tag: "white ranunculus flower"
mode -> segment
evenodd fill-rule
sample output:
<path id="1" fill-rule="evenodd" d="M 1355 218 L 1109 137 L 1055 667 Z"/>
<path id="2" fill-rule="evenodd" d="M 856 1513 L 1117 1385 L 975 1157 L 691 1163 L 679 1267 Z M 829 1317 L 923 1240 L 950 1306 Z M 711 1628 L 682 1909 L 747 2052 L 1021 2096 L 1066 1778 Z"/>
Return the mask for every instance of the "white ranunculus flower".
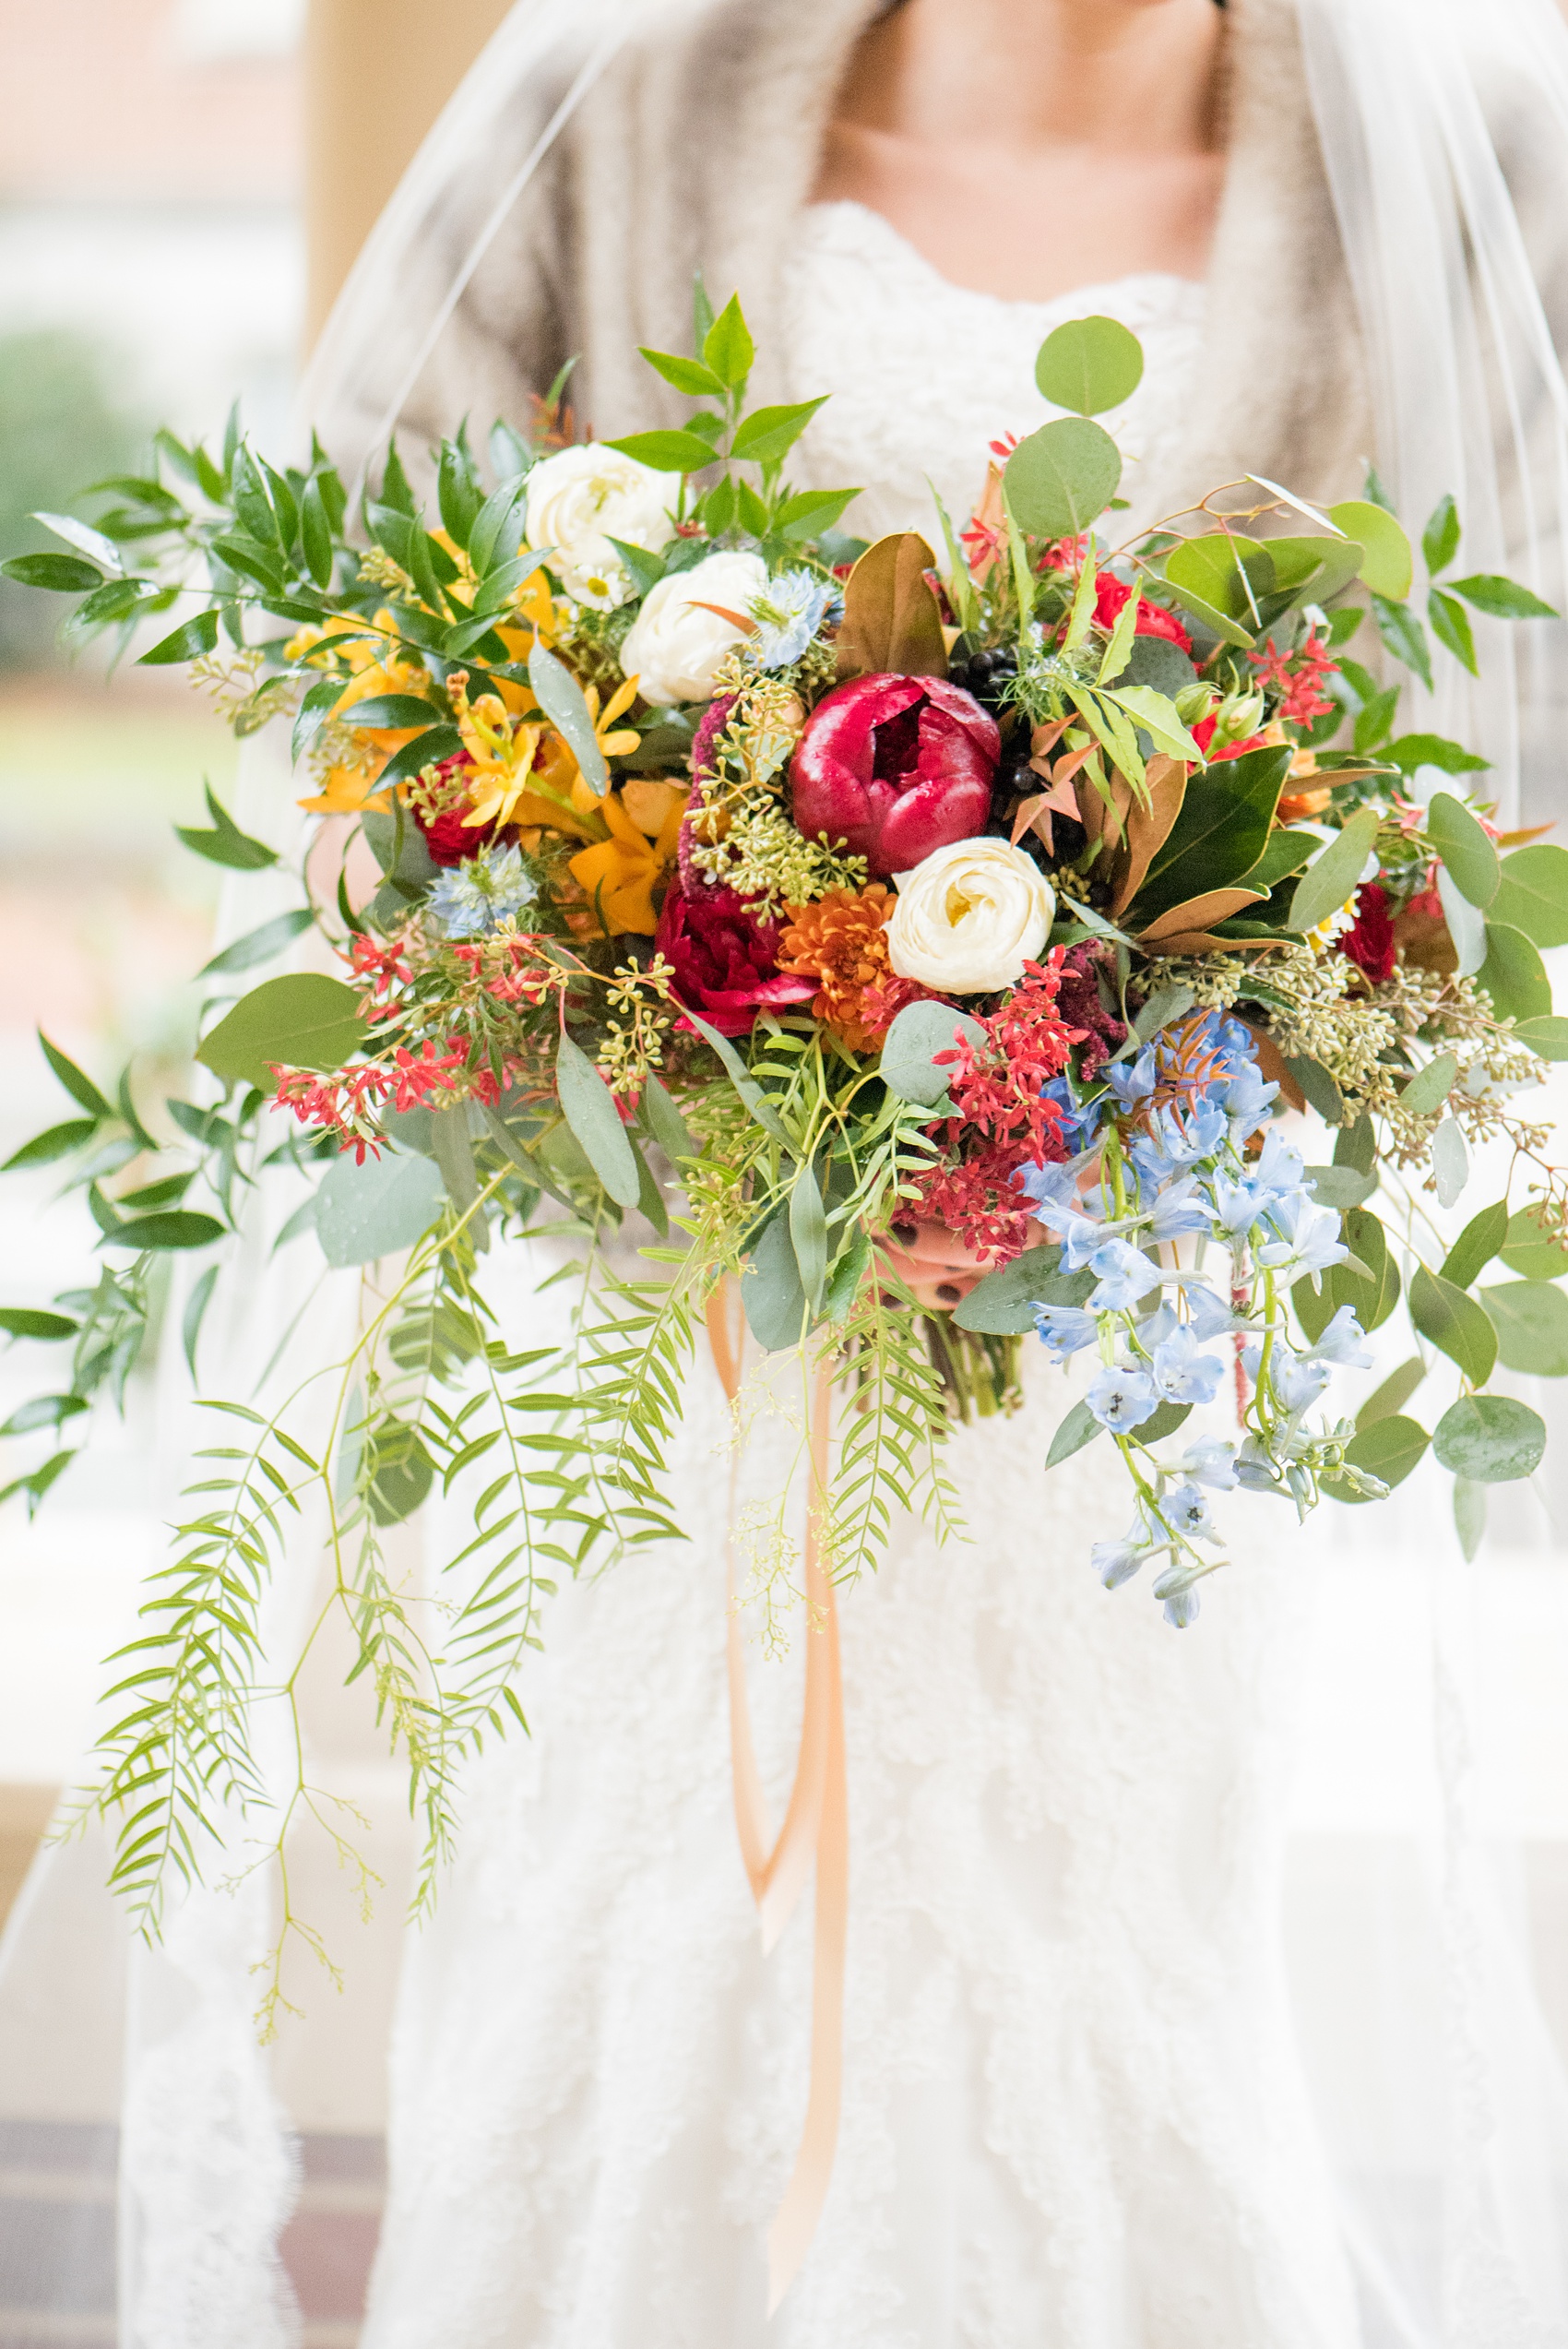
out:
<path id="1" fill-rule="evenodd" d="M 895 876 L 899 896 L 887 931 L 893 972 L 947 994 L 980 994 L 1011 985 L 1020 978 L 1025 961 L 1038 959 L 1045 947 L 1054 916 L 1055 896 L 1040 871 L 1025 852 L 995 837 L 977 837 L 937 848 L 911 871 Z"/>
<path id="2" fill-rule="evenodd" d="M 612 609 L 628 600 L 633 585 L 610 542 L 612 538 L 651 550 L 662 549 L 674 531 L 666 509 L 678 485 L 672 478 L 600 443 L 571 446 L 540 461 L 529 474 L 526 517 L 527 541 L 531 547 L 555 550 L 549 559 L 572 598 L 599 609 Z"/>
<path id="3" fill-rule="evenodd" d="M 699 701 L 710 697 L 717 670 L 725 654 L 742 638 L 743 631 L 704 605 L 716 605 L 742 615 L 769 581 L 766 564 L 754 553 L 720 550 L 686 570 L 662 578 L 649 591 L 620 650 L 620 662 L 625 676 L 638 676 L 641 698 L 650 704 Z"/>

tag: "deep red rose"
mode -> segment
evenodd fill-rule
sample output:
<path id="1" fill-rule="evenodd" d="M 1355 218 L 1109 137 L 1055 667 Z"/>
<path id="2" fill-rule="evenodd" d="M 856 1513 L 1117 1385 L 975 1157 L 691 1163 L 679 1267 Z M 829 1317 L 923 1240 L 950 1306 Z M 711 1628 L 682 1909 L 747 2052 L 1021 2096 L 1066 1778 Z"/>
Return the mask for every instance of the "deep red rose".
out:
<path id="1" fill-rule="evenodd" d="M 1363 884 L 1357 892 L 1355 922 L 1336 941 L 1339 952 L 1351 960 L 1375 984 L 1392 976 L 1396 962 L 1396 941 L 1387 892 L 1377 883 Z"/>
<path id="2" fill-rule="evenodd" d="M 471 804 L 467 798 L 429 819 L 415 806 L 410 808 L 434 864 L 447 869 L 475 855 L 477 852 L 493 839 L 496 828 L 493 824 L 480 827 L 470 826 L 465 821 Z M 468 762 L 462 754 L 456 754 L 438 764 L 435 770 L 444 781 L 461 771 Z"/>
<path id="3" fill-rule="evenodd" d="M 1161 638 L 1176 645 L 1184 654 L 1192 654 L 1192 638 L 1177 616 L 1167 609 L 1141 596 L 1134 634 Z M 1098 574 L 1095 619 L 1107 632 L 1112 629 L 1134 589 L 1110 573 Z"/>
<path id="4" fill-rule="evenodd" d="M 732 1036 L 750 1032 L 760 1009 L 809 1000 L 815 991 L 815 980 L 777 972 L 781 924 L 757 917 L 744 900 L 728 888 L 702 886 L 692 889 L 678 876 L 671 880 L 662 905 L 655 944 L 674 970 L 673 992 L 678 999 L 724 1034 Z"/>
<path id="5" fill-rule="evenodd" d="M 794 821 L 807 838 L 844 843 L 850 853 L 865 855 L 870 877 L 883 880 L 916 866 L 935 849 L 974 836 L 989 821 L 992 781 L 1001 749 L 998 724 L 970 695 L 938 678 L 879 674 L 857 678 L 837 688 L 817 706 L 802 733 L 791 769 Z"/>

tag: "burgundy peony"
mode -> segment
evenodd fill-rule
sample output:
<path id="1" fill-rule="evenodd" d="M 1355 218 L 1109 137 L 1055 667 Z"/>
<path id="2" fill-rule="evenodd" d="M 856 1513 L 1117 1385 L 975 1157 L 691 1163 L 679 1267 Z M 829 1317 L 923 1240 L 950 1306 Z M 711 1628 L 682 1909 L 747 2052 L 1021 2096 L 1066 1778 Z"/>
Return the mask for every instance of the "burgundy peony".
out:
<path id="1" fill-rule="evenodd" d="M 1363 884 L 1357 892 L 1355 922 L 1336 939 L 1338 950 L 1355 964 L 1374 983 L 1384 982 L 1393 974 L 1396 962 L 1396 940 L 1387 892 L 1377 883 Z"/>
<path id="2" fill-rule="evenodd" d="M 845 842 L 849 853 L 866 856 L 870 878 L 884 879 L 919 865 L 933 850 L 980 834 L 990 817 L 992 780 L 1001 751 L 997 723 L 968 693 L 937 678 L 878 674 L 861 677 L 838 687 L 816 706 L 799 740 L 791 770 L 794 821 L 806 837 Z"/>
<path id="3" fill-rule="evenodd" d="M 473 856 L 495 837 L 496 826 L 473 827 L 465 822 L 471 804 L 466 795 L 434 816 L 416 797 L 410 808 L 434 864 L 448 869 Z M 441 785 L 449 784 L 469 767 L 466 754 L 457 753 L 436 764 L 434 772 Z"/>
<path id="4" fill-rule="evenodd" d="M 679 877 L 672 879 L 665 897 L 654 944 L 674 970 L 673 990 L 677 998 L 727 1036 L 748 1033 L 764 1006 L 779 1007 L 810 999 L 816 988 L 814 980 L 777 972 L 781 924 L 758 918 L 737 893 L 722 887 L 688 888 Z"/>

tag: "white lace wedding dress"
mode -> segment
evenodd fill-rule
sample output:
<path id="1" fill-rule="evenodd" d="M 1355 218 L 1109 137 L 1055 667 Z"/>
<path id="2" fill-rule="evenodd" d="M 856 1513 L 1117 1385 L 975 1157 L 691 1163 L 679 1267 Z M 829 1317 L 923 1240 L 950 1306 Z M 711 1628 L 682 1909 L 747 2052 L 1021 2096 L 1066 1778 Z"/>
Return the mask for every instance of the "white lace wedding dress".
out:
<path id="1" fill-rule="evenodd" d="M 1127 1505 L 1098 1449 L 1043 1476 L 1046 1444 L 1072 1390 L 1033 1348 L 1023 1413 L 955 1437 L 951 1453 L 972 1541 L 939 1549 L 918 1521 L 901 1524 L 880 1572 L 843 1595 L 851 1866 L 844 2120 L 820 2234 L 778 2318 L 765 2323 L 765 2234 L 788 2176 L 804 2110 L 812 1946 L 807 1902 L 765 1965 L 731 1817 L 724 1661 L 727 1413 L 712 1370 L 697 1366 L 675 1473 L 689 1540 L 558 1597 L 525 1696 L 533 1735 L 498 1748 L 474 1774 L 460 1856 L 433 1926 L 411 1942 L 396 2033 L 389 2195 L 364 2349 L 1346 2349 L 1360 2337 L 1291 2034 L 1277 1936 L 1283 1772 L 1303 1592 L 1284 1563 L 1291 1540 L 1273 1516 L 1181 1636 L 1139 1585 L 1108 1597 L 1087 1565 L 1090 1540 L 1123 1529 Z M 836 387 L 815 431 L 815 479 L 866 483 L 857 527 L 932 526 L 927 474 L 963 519 L 995 436 L 1043 420 L 1031 364 L 1051 325 L 1093 309 L 1123 317 L 1144 339 L 1148 372 L 1123 421 L 1134 521 L 1150 519 L 1197 357 L 1203 289 L 1168 277 L 1139 276 L 1043 304 L 1009 304 L 948 285 L 882 221 L 843 203 L 809 212 L 791 285 L 793 361 L 802 393 Z M 777 1815 L 798 1732 L 801 1633 L 787 1663 L 751 1660 L 759 1740 Z M 765 1494 L 789 1435 L 765 1418 L 745 1443 L 743 1491 Z M 521 1267 L 515 1308 L 539 1343 Z"/>

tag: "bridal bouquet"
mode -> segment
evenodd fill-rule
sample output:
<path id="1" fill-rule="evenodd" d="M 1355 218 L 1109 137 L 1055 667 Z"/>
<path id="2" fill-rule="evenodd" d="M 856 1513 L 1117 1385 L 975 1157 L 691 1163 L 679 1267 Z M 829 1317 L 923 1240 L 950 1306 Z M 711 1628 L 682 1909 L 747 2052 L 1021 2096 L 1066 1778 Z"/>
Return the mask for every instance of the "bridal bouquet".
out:
<path id="1" fill-rule="evenodd" d="M 310 824 L 290 904 L 211 960 L 196 1098 L 139 1103 L 131 1070 L 113 1096 L 46 1043 L 77 1113 L 10 1162 L 69 1161 L 102 1234 L 97 1287 L 0 1317 L 10 1334 L 70 1351 L 72 1373 L 0 1432 L 53 1431 L 57 1448 L 6 1487 L 36 1503 L 73 1457 L 67 1437 L 96 1394 L 124 1390 L 173 1250 L 208 1258 L 184 1289 L 184 1341 L 196 1374 L 203 1316 L 245 1219 L 340 1268 L 397 1261 L 367 1297 L 354 1350 L 273 1417 L 220 1401 L 236 1440 L 216 1445 L 122 1681 L 101 1795 L 125 1819 L 120 1880 L 148 1905 L 167 1867 L 194 1867 L 187 1820 L 255 1780 L 243 1724 L 262 1585 L 291 1510 L 313 1493 L 327 1510 L 339 1602 L 413 1767 L 439 1859 L 455 1759 L 505 1715 L 552 1576 L 677 1532 L 662 1465 L 703 1316 L 733 1277 L 756 1343 L 824 1366 L 843 1393 L 836 1456 L 809 1508 L 832 1578 L 874 1564 L 897 1508 L 952 1514 L 940 1450 L 951 1417 L 1008 1410 L 1026 1339 L 1097 1366 L 1041 1450 L 1040 1472 L 1098 1442 L 1128 1476 L 1130 1529 L 1092 1558 L 1108 1586 L 1140 1570 L 1177 1626 L 1224 1555 L 1213 1496 L 1238 1485 L 1306 1508 L 1380 1497 L 1433 1449 L 1473 1548 L 1487 1483 L 1528 1475 L 1545 1439 L 1537 1413 L 1488 1386 L 1494 1368 L 1568 1374 L 1568 1187 L 1526 1096 L 1568 1046 L 1538 949 L 1568 941 L 1568 851 L 1496 831 L 1478 756 L 1398 721 L 1398 671 L 1479 659 L 1471 615 L 1526 620 L 1549 609 L 1507 578 L 1455 575 L 1462 524 L 1447 500 L 1425 528 L 1426 623 L 1411 606 L 1412 550 L 1378 489 L 1319 513 L 1271 481 L 1245 480 L 1121 546 L 1120 453 L 1099 423 L 1136 388 L 1143 356 L 1124 328 L 1091 317 L 1050 337 L 1037 376 L 1058 416 L 997 457 L 940 559 L 912 532 L 864 545 L 838 529 L 855 493 L 791 489 L 789 455 L 820 401 L 747 409 L 753 343 L 735 301 L 715 316 L 699 293 L 695 356 L 643 354 L 695 408 L 683 429 L 575 439 L 561 384 L 527 424 L 440 445 L 428 515 L 394 449 L 353 497 L 319 447 L 305 469 L 276 471 L 231 426 L 220 455 L 161 436 L 157 474 L 112 483 L 96 524 L 46 517 L 71 552 L 14 558 L 11 578 L 78 595 L 70 638 L 186 614 L 141 660 L 188 665 L 244 733 L 287 726 Z M 580 1248 L 587 1270 L 568 1353 L 517 1347 L 485 1299 L 484 1256 L 499 1237 L 547 1228 Z M 464 1479 L 463 1597 L 422 1629 L 383 1558 L 384 1529 Z M 1325 1392 L 1404 1297 L 1414 1351 L 1351 1418 Z M 209 792 L 209 824 L 180 837 L 238 876 L 281 866 Z M 918 1305 L 909 1246 L 936 1224 L 980 1276 Z M 1507 1142 L 1511 1187 L 1440 1239 L 1479 1144 Z M 756 1553 L 764 1592 L 794 1573 L 782 1502 Z M 1308 1165 L 1286 1106 L 1317 1112 L 1333 1154 Z M 1431 1434 L 1405 1408 L 1428 1378 L 1439 1390 Z M 642 1243 L 643 1274 L 607 1246 L 623 1230 Z"/>

